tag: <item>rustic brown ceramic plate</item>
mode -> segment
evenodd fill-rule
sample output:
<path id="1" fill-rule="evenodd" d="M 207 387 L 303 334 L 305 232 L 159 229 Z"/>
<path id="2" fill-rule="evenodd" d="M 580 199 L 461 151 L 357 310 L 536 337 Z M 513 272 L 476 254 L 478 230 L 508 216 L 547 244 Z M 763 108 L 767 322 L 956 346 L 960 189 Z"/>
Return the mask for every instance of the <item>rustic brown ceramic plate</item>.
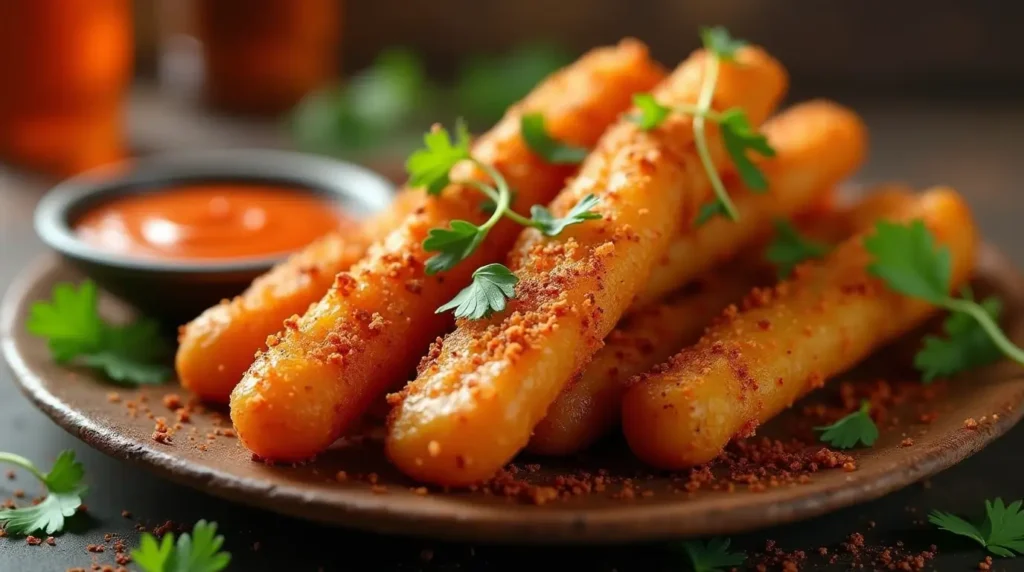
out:
<path id="1" fill-rule="evenodd" d="M 153 440 L 155 417 L 166 417 L 172 426 L 176 417 L 163 398 L 179 389 L 172 385 L 128 391 L 100 383 L 87 372 L 71 370 L 52 364 L 44 343 L 26 334 L 24 324 L 30 302 L 47 296 L 56 281 L 81 279 L 72 268 L 53 257 L 41 260 L 14 285 L 3 300 L 1 330 L 3 352 L 26 394 L 61 426 L 103 452 L 143 466 L 170 479 L 239 502 L 309 519 L 390 533 L 497 542 L 621 542 L 689 535 L 725 534 L 807 518 L 884 495 L 952 465 L 974 453 L 1019 421 L 1024 399 L 1024 377 L 1018 367 L 1004 363 L 936 387 L 933 400 L 910 398 L 894 408 L 875 447 L 854 452 L 856 470 L 833 469 L 816 472 L 805 484 L 782 484 L 755 487 L 739 486 L 730 492 L 702 489 L 690 494 L 682 489 L 678 475 L 643 475 L 622 444 L 612 442 L 590 457 L 548 462 L 521 472 L 528 481 L 544 484 L 566 470 L 591 471 L 607 468 L 609 486 L 594 490 L 537 506 L 518 499 L 484 492 L 432 492 L 424 495 L 385 463 L 378 440 L 370 438 L 340 444 L 314 463 L 298 467 L 274 467 L 252 461 L 249 454 L 232 435 L 224 412 L 193 413 L 167 444 Z M 1024 340 L 1024 284 L 1009 263 L 990 248 L 984 249 L 974 291 L 999 293 L 1006 303 L 1005 328 L 1018 343 Z M 891 381 L 902 368 L 892 350 L 846 378 L 856 382 L 878 380 L 880 366 Z M 808 422 L 794 411 L 769 424 L 765 431 L 787 432 Z M 112 318 L 126 317 L 128 309 L 115 298 L 104 296 L 101 311 Z M 631 494 L 621 495 L 617 477 L 632 477 Z M 902 373 L 906 387 L 918 387 L 911 373 Z M 964 427 L 968 417 L 980 422 L 976 430 Z M 835 397 L 823 392 L 816 399 L 834 403 Z M 342 483 L 335 477 L 340 470 L 349 476 Z M 574 489 L 563 481 L 559 485 L 563 491 Z"/>

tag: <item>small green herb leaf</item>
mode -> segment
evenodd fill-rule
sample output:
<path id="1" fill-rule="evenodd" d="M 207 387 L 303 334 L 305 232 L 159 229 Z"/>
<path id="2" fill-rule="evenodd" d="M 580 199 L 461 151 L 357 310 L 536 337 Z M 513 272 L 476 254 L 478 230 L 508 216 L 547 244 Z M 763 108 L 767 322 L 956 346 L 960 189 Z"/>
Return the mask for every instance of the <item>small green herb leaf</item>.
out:
<path id="1" fill-rule="evenodd" d="M 124 326 L 104 327 L 102 348 L 93 353 L 83 356 L 84 363 L 92 368 L 102 369 L 110 380 L 129 386 L 140 384 L 158 384 L 168 380 L 172 373 L 171 369 L 163 364 L 162 360 L 167 354 L 167 347 L 160 335 L 158 323 L 150 320 L 142 319 Z"/>
<path id="2" fill-rule="evenodd" d="M 716 199 L 700 206 L 697 215 L 694 220 L 694 225 L 698 227 L 702 226 L 718 215 L 719 216 L 726 217 L 728 214 L 725 205 L 720 201 Z"/>
<path id="3" fill-rule="evenodd" d="M 844 417 L 831 425 L 823 427 L 816 427 L 815 430 L 823 431 L 820 440 L 840 449 L 849 449 L 854 447 L 859 443 L 869 447 L 874 444 L 879 436 L 879 430 L 870 415 L 870 403 L 864 400 L 859 410 Z"/>
<path id="4" fill-rule="evenodd" d="M 724 61 L 734 61 L 737 51 L 746 45 L 745 41 L 732 38 L 727 29 L 721 26 L 714 27 L 705 27 L 700 29 L 700 35 L 704 48 Z"/>
<path id="5" fill-rule="evenodd" d="M 959 312 L 952 312 L 943 323 L 944 337 L 931 335 L 925 337 L 922 349 L 915 355 L 914 365 L 921 372 L 924 383 L 993 363 L 1002 357 L 1001 352 L 978 321 L 969 315 Z M 979 303 L 993 321 L 998 322 L 1002 309 L 1002 303 L 998 298 L 990 297 Z M 965 299 L 972 299 L 969 293 Z"/>
<path id="6" fill-rule="evenodd" d="M 768 182 L 761 170 L 748 158 L 748 151 L 759 154 L 765 157 L 775 157 L 775 152 L 764 135 L 754 129 L 751 125 L 744 111 L 739 108 L 733 108 L 722 113 L 719 123 L 724 145 L 734 164 L 741 179 L 750 190 L 755 192 L 768 190 Z"/>
<path id="7" fill-rule="evenodd" d="M 876 224 L 875 232 L 864 240 L 865 249 L 875 258 L 868 267 L 869 273 L 883 280 L 890 288 L 902 294 L 938 304 L 948 297 L 951 282 L 952 262 L 951 254 L 948 248 L 936 246 L 934 237 L 921 220 L 916 220 L 908 224 L 899 224 L 887 221 L 880 221 Z"/>
<path id="8" fill-rule="evenodd" d="M 90 280 L 85 280 L 77 289 L 70 283 L 60 283 L 54 286 L 51 301 L 37 301 L 32 304 L 26 326 L 28 331 L 37 336 L 46 338 L 53 358 L 59 363 L 64 363 L 80 355 L 94 352 L 101 344 L 103 323 L 97 311 L 97 286 Z"/>
<path id="9" fill-rule="evenodd" d="M 540 205 L 534 205 L 531 209 L 531 220 L 536 228 L 547 236 L 558 236 L 567 226 L 582 223 L 588 220 L 600 219 L 601 215 L 591 210 L 599 203 L 599 199 L 591 193 L 582 198 L 563 218 L 555 218 L 548 209 Z"/>
<path id="10" fill-rule="evenodd" d="M 651 93 L 638 93 L 633 96 L 633 103 L 639 111 L 639 114 L 634 114 L 630 116 L 630 120 L 639 125 L 642 130 L 649 131 L 659 127 L 671 113 L 672 109 L 657 102 Z"/>
<path id="11" fill-rule="evenodd" d="M 0 453 L 0 462 L 6 462 L 26 469 L 43 482 L 48 492 L 47 496 L 37 504 L 20 508 L 0 510 L 0 522 L 8 534 L 27 535 L 37 531 L 52 534 L 63 529 L 66 518 L 74 515 L 87 491 L 87 487 L 82 484 L 84 470 L 81 464 L 76 462 L 74 453 L 67 449 L 59 455 L 49 473 L 42 473 L 28 459 L 9 453 Z"/>
<path id="12" fill-rule="evenodd" d="M 142 535 L 139 548 L 131 552 L 132 559 L 146 572 L 219 572 L 227 568 L 231 560 L 231 554 L 221 551 L 224 540 L 222 536 L 216 534 L 216 523 L 208 523 L 204 520 L 199 520 L 195 525 L 191 533 L 182 534 L 175 544 L 173 532 L 165 534 L 159 543 L 153 535 L 147 532 Z"/>
<path id="13" fill-rule="evenodd" d="M 776 231 L 774 239 L 765 252 L 766 259 L 776 266 L 779 278 L 784 279 L 789 277 L 796 266 L 806 260 L 819 258 L 828 253 L 830 249 L 829 245 L 805 237 L 786 219 L 777 219 L 774 224 Z"/>
<path id="14" fill-rule="evenodd" d="M 486 232 L 482 232 L 479 227 L 469 222 L 461 220 L 452 220 L 448 229 L 431 229 L 423 243 L 425 251 L 440 253 L 426 261 L 426 273 L 430 275 L 449 270 L 473 253 L 486 236 Z"/>
<path id="15" fill-rule="evenodd" d="M 435 313 L 440 313 L 454 309 L 455 318 L 481 319 L 488 316 L 494 312 L 502 311 L 506 306 L 507 300 L 514 297 L 514 288 L 519 280 L 508 268 L 501 264 L 493 263 L 477 269 L 472 276 L 472 283 L 461 291 L 450 301 L 437 309 Z"/>
<path id="16" fill-rule="evenodd" d="M 746 554 L 729 552 L 728 549 L 731 543 L 730 539 L 715 537 L 704 543 L 697 541 L 689 541 L 682 543 L 682 548 L 689 557 L 694 572 L 718 572 L 742 565 L 746 560 Z"/>
<path id="17" fill-rule="evenodd" d="M 470 138 L 468 130 L 464 122 L 459 120 L 456 125 L 455 137 L 451 138 L 443 127 L 437 126 L 424 135 L 424 147 L 412 153 L 406 163 L 406 169 L 410 177 L 409 184 L 414 187 L 424 187 L 430 195 L 437 195 L 450 183 L 449 172 L 459 161 L 470 159 Z"/>
<path id="18" fill-rule="evenodd" d="M 539 155 L 551 164 L 579 164 L 585 159 L 589 152 L 586 148 L 569 145 L 563 143 L 553 138 L 546 129 L 544 117 L 541 113 L 529 113 L 521 116 L 520 126 L 523 139 L 532 151 Z"/>
<path id="19" fill-rule="evenodd" d="M 997 556 L 1008 557 L 1024 554 L 1024 513 L 1021 509 L 1024 504 L 1019 500 L 1007 506 L 1001 498 L 997 498 L 993 501 L 985 500 L 986 517 L 984 521 L 977 526 L 955 515 L 935 510 L 929 516 L 929 521 L 941 529 L 974 540 Z"/>

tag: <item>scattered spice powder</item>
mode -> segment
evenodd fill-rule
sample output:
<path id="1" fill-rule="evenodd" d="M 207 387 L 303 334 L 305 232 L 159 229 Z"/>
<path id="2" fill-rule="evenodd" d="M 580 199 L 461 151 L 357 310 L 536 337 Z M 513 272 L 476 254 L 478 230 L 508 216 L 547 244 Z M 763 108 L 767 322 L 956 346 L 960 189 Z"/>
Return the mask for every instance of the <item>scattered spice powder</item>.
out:
<path id="1" fill-rule="evenodd" d="M 26 544 L 32 546 L 37 546 L 43 542 L 40 538 L 30 535 L 26 537 Z"/>
<path id="2" fill-rule="evenodd" d="M 98 544 L 90 544 L 86 546 L 87 552 L 94 553 L 103 553 L 105 550 L 105 546 Z"/>

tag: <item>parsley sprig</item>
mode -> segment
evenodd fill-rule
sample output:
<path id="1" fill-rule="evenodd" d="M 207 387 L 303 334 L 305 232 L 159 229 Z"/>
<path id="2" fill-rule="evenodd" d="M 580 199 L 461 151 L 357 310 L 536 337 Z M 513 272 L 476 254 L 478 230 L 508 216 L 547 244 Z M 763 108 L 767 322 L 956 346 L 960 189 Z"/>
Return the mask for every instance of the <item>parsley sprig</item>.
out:
<path id="1" fill-rule="evenodd" d="M 841 449 L 849 449 L 855 447 L 859 443 L 869 447 L 875 443 L 879 436 L 879 430 L 870 415 L 871 404 L 865 399 L 858 410 L 840 419 L 831 425 L 822 427 L 815 427 L 815 430 L 823 432 L 820 438 L 821 441 Z"/>
<path id="2" fill-rule="evenodd" d="M 195 524 L 191 534 L 185 532 L 176 541 L 173 533 L 166 533 L 159 542 L 153 535 L 147 532 L 142 535 L 139 548 L 131 551 L 132 558 L 144 572 L 218 572 L 227 568 L 231 560 L 231 554 L 220 550 L 224 541 L 224 537 L 216 534 L 217 523 L 208 523 L 203 519 Z"/>
<path id="3" fill-rule="evenodd" d="M 829 252 L 830 248 L 828 244 L 814 240 L 803 235 L 787 219 L 777 219 L 774 224 L 775 228 L 775 237 L 765 252 L 765 258 L 776 266 L 778 277 L 782 279 L 788 278 L 797 265 L 807 260 L 820 258 Z"/>
<path id="4" fill-rule="evenodd" d="M 746 44 L 742 41 L 731 37 L 724 27 L 701 28 L 700 33 L 703 45 L 707 53 L 706 67 L 696 105 L 665 106 L 648 93 L 634 95 L 634 104 L 640 113 L 632 116 L 632 120 L 644 130 L 652 130 L 658 127 L 673 113 L 693 116 L 694 143 L 700 160 L 716 196 L 715 202 L 702 206 L 695 224 L 702 224 L 714 216 L 723 215 L 733 221 L 738 220 L 739 215 L 712 160 L 706 134 L 706 125 L 709 120 L 719 127 L 725 148 L 732 160 L 742 181 L 753 192 L 763 192 L 767 190 L 767 180 L 759 168 L 749 158 L 748 153 L 756 153 L 766 157 L 774 156 L 775 152 L 764 135 L 753 128 L 744 110 L 740 108 L 731 108 L 720 112 L 711 108 L 721 62 L 734 62 L 738 50 Z"/>
<path id="5" fill-rule="evenodd" d="M 947 338 L 927 338 L 924 347 L 915 358 L 915 366 L 923 372 L 926 382 L 938 376 L 951 375 L 990 362 L 996 351 L 1020 364 L 1024 364 L 1024 351 L 1008 339 L 997 322 L 1000 303 L 994 297 L 978 303 L 968 292 L 960 297 L 950 296 L 952 277 L 952 255 L 947 247 L 937 245 L 933 235 L 920 219 L 904 224 L 882 221 L 877 223 L 873 234 L 865 238 L 864 247 L 873 258 L 868 268 L 869 273 L 880 279 L 891 289 L 901 294 L 923 300 L 953 313 L 945 325 Z M 994 348 L 986 347 L 984 337 Z"/>
<path id="6" fill-rule="evenodd" d="M 993 501 L 985 500 L 985 519 L 976 525 L 956 515 L 936 510 L 929 514 L 929 522 L 946 531 L 973 539 L 993 554 L 1004 557 L 1013 557 L 1019 554 L 1024 554 L 1024 502 L 1019 500 L 1007 506 L 1001 498 L 997 498 Z"/>
<path id="7" fill-rule="evenodd" d="M 566 227 L 602 217 L 592 210 L 598 203 L 597 196 L 586 195 L 563 217 L 556 217 L 542 205 L 532 205 L 530 219 L 511 209 L 513 193 L 503 175 L 491 165 L 477 159 L 471 155 L 469 133 L 465 123 L 459 120 L 453 137 L 439 124 L 424 136 L 424 146 L 412 154 L 406 163 L 410 186 L 424 188 L 430 195 L 439 195 L 450 182 L 450 171 L 456 165 L 467 160 L 490 178 L 490 184 L 474 179 L 455 181 L 481 191 L 484 197 L 490 217 L 479 225 L 463 220 L 452 220 L 447 228 L 431 229 L 423 243 L 425 251 L 437 253 L 426 261 L 426 274 L 431 275 L 450 270 L 474 253 L 484 241 L 492 228 L 504 217 L 524 226 L 537 229 L 547 236 L 558 236 Z M 473 273 L 473 282 L 449 302 L 438 308 L 438 312 L 453 310 L 457 318 L 480 319 L 504 308 L 507 300 L 514 297 L 514 287 L 518 280 L 506 266 L 494 263 L 478 269 Z M 562 145 L 546 133 L 542 118 L 538 116 L 524 116 L 522 127 L 524 139 L 539 155 L 552 162 L 568 162 L 586 151 Z"/>
<path id="8" fill-rule="evenodd" d="M 168 380 L 172 372 L 163 360 L 169 349 L 160 334 L 157 323 L 147 319 L 140 319 L 126 325 L 111 325 L 98 314 L 97 286 L 87 279 L 77 288 L 71 283 L 59 283 L 53 288 L 51 300 L 32 303 L 26 329 L 32 334 L 46 339 L 53 359 L 60 364 L 78 360 L 85 365 L 103 372 L 109 380 L 121 385 L 154 384 Z"/>
<path id="9" fill-rule="evenodd" d="M 73 516 L 82 503 L 82 498 L 88 490 L 82 483 L 84 472 L 83 466 L 75 460 L 74 451 L 66 450 L 60 453 L 50 471 L 45 474 L 26 458 L 12 453 L 0 452 L 0 462 L 17 466 L 26 470 L 43 483 L 49 493 L 40 502 L 31 506 L 0 510 L 0 522 L 8 534 L 26 535 L 38 531 L 52 534 L 63 529 L 66 517 Z"/>
<path id="10" fill-rule="evenodd" d="M 734 553 L 728 551 L 731 541 L 727 538 L 714 537 L 706 542 L 694 541 L 682 542 L 681 547 L 689 558 L 694 572 L 718 572 L 742 565 L 746 560 L 746 555 L 742 553 Z"/>
<path id="11" fill-rule="evenodd" d="M 520 126 L 523 139 L 531 149 L 551 164 L 578 164 L 582 162 L 590 151 L 586 148 L 565 144 L 552 137 L 547 131 L 543 115 L 539 113 L 529 113 L 521 115 Z"/>

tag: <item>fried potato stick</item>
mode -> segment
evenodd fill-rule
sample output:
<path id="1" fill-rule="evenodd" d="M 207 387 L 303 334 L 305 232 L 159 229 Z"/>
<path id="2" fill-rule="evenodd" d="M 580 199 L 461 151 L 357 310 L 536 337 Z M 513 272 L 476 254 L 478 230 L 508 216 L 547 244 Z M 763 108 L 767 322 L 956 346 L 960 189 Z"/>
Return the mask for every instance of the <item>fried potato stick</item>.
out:
<path id="1" fill-rule="evenodd" d="M 745 300 L 741 312 L 728 312 L 696 345 L 684 350 L 629 389 L 624 396 L 622 426 L 630 447 L 641 460 L 661 469 L 683 469 L 714 459 L 731 439 L 750 435 L 759 424 L 768 421 L 799 398 L 932 316 L 937 309 L 926 302 L 896 294 L 866 272 L 871 258 L 862 245 L 866 233 L 844 242 L 825 259 L 798 267 L 793 279 L 770 289 L 755 291 Z M 963 199 L 950 189 L 940 188 L 925 193 L 908 208 L 897 208 L 882 218 L 898 221 L 922 219 L 940 243 L 949 247 L 953 258 L 952 287 L 957 288 L 968 278 L 973 268 L 977 235 L 971 215 Z"/>
<path id="2" fill-rule="evenodd" d="M 664 362 L 681 348 L 697 342 L 706 328 L 728 305 L 737 303 L 755 287 L 773 283 L 774 273 L 765 259 L 763 243 L 746 253 L 711 272 L 659 303 L 644 308 L 625 318 L 605 340 L 605 346 L 596 353 L 591 363 L 559 395 L 535 430 L 527 448 L 530 452 L 552 456 L 576 453 L 590 446 L 619 422 L 621 401 L 630 379 Z M 801 230 L 807 237 L 830 244 L 838 242 L 870 227 L 878 217 L 881 209 L 891 208 L 894 203 L 910 204 L 914 199 L 910 192 L 882 187 L 864 200 L 831 213 L 820 212 L 818 205 L 812 205 L 817 217 L 801 221 Z"/>
<path id="3" fill-rule="evenodd" d="M 580 173 L 550 206 L 553 214 L 561 216 L 586 195 L 593 194 L 600 201 L 595 209 L 604 218 L 573 226 L 550 240 L 531 228 L 522 233 L 508 263 L 520 281 L 509 307 L 487 320 L 464 320 L 422 361 L 417 379 L 395 398 L 386 445 L 388 456 L 403 472 L 420 481 L 460 487 L 490 477 L 527 444 L 531 432 L 574 372 L 586 364 L 640 290 L 671 237 L 710 195 L 709 182 L 695 150 L 691 118 L 673 115 L 657 129 L 647 133 L 626 118 L 610 129 L 581 167 Z M 787 77 L 781 65 L 758 48 L 741 49 L 736 63 L 723 63 L 714 98 L 715 106 L 744 108 L 753 126 L 762 123 L 782 95 Z M 699 52 L 684 62 L 654 92 L 654 97 L 668 105 L 693 104 L 698 96 L 703 73 L 704 52 Z M 728 163 L 717 128 L 707 132 L 714 163 L 720 168 Z"/>
<path id="4" fill-rule="evenodd" d="M 733 257 L 743 248 L 771 231 L 774 219 L 781 217 L 788 218 L 811 207 L 817 201 L 822 201 L 818 191 L 831 187 L 852 174 L 862 164 L 867 152 L 867 133 L 863 122 L 852 110 L 826 100 L 814 100 L 794 106 L 766 122 L 763 131 L 776 150 L 776 157 L 762 161 L 762 168 L 769 181 L 768 192 L 756 194 L 745 189 L 737 180 L 729 188 L 741 217 L 736 222 L 720 217 L 714 218 L 694 231 L 684 232 L 675 237 L 653 272 L 635 308 L 656 302 L 679 287 L 720 263 Z"/>
<path id="5" fill-rule="evenodd" d="M 430 229 L 445 227 L 454 219 L 483 222 L 482 199 L 474 187 L 452 184 L 437 198 L 422 192 L 419 207 L 348 272 L 340 273 L 328 293 L 302 316 L 286 321 L 286 329 L 253 364 L 231 396 L 231 416 L 240 439 L 255 455 L 272 460 L 302 460 L 322 452 L 375 401 L 405 380 L 434 339 L 452 325 L 450 315 L 436 315 L 434 310 L 455 296 L 479 266 L 502 259 L 515 241 L 519 228 L 509 220 L 498 224 L 474 254 L 448 272 L 427 277 L 423 264 L 434 254 L 423 250 L 422 243 Z M 520 134 L 520 116 L 533 111 L 544 115 L 547 130 L 558 140 L 591 148 L 603 132 L 628 106 L 634 93 L 647 90 L 663 78 L 663 70 L 649 58 L 646 47 L 634 40 L 592 51 L 573 64 L 543 81 L 524 101 L 510 109 L 500 123 L 474 143 L 473 156 L 499 170 L 517 193 L 517 208 L 521 211 L 536 203 L 545 203 L 558 193 L 576 166 L 548 164 L 529 149 Z M 479 175 L 465 163 L 453 169 L 453 180 Z"/>
<path id="6" fill-rule="evenodd" d="M 309 245 L 255 280 L 241 295 L 209 308 L 179 331 L 179 345 L 175 360 L 175 367 L 182 384 L 204 401 L 226 404 L 231 391 L 251 364 L 257 351 L 265 349 L 267 337 L 281 330 L 285 318 L 303 312 L 329 289 L 337 273 L 347 269 L 364 256 L 369 245 L 385 236 L 419 205 L 420 199 L 417 192 L 405 191 L 398 194 L 387 211 L 373 217 L 360 225 L 355 232 L 332 232 Z"/>

